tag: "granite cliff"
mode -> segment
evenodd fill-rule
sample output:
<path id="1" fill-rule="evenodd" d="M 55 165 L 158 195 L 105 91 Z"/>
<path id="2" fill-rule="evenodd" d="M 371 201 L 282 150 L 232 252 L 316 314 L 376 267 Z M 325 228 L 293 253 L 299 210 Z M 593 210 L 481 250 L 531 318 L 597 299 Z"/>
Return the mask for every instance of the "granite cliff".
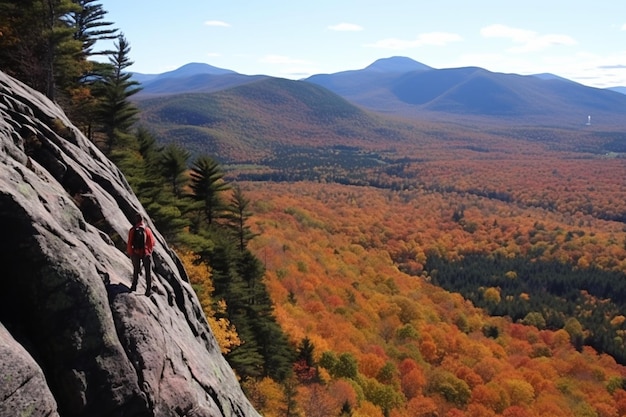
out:
<path id="1" fill-rule="evenodd" d="M 135 211 L 145 212 L 119 170 L 71 124 L 62 111 L 42 95 L 0 72 L 0 246 L 0 416 L 228 416 L 251 417 L 259 415 L 246 399 L 232 370 L 222 356 L 180 262 L 158 231 L 152 226 L 157 241 L 153 265 L 153 294 L 149 297 L 144 296 L 145 280 L 141 279 L 138 291 L 130 293 L 131 265 L 125 253 L 125 240 Z"/>

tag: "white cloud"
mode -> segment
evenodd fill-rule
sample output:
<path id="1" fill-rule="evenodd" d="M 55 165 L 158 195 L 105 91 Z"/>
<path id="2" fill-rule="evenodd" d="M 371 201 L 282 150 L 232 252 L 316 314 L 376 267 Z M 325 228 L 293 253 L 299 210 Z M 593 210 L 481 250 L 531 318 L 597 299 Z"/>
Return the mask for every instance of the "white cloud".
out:
<path id="1" fill-rule="evenodd" d="M 359 25 L 350 23 L 339 23 L 339 24 L 328 26 L 328 29 L 335 31 L 362 31 L 363 27 Z"/>
<path id="2" fill-rule="evenodd" d="M 203 23 L 207 26 L 220 27 L 228 27 L 232 26 L 228 23 L 223 21 L 215 20 L 208 20 L 210 21 L 206 21 Z"/>
<path id="3" fill-rule="evenodd" d="M 488 38 L 508 38 L 514 43 L 519 45 L 509 49 L 509 52 L 520 53 L 530 52 L 542 50 L 555 45 L 563 45 L 567 46 L 576 45 L 577 43 L 573 38 L 567 35 L 555 34 L 549 34 L 541 35 L 533 31 L 505 26 L 500 24 L 495 24 L 482 28 L 480 32 L 483 37 Z"/>
<path id="4" fill-rule="evenodd" d="M 210 57 L 219 57 L 222 55 L 219 53 L 207 53 L 207 56 Z"/>
<path id="5" fill-rule="evenodd" d="M 626 30 L 626 24 L 624 24 L 621 26 L 621 30 L 624 31 Z"/>
<path id="6" fill-rule="evenodd" d="M 421 34 L 414 40 L 408 40 L 393 38 L 383 39 L 372 44 L 368 44 L 365 46 L 384 49 L 402 50 L 420 47 L 423 46 L 443 46 L 452 42 L 462 41 L 464 39 L 457 34 L 444 32 L 432 32 Z"/>

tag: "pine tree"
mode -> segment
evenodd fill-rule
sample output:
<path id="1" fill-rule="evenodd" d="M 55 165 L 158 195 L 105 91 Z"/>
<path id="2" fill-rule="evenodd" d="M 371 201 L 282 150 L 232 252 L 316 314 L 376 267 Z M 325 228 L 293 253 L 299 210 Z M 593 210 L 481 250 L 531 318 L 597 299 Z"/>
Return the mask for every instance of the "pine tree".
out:
<path id="1" fill-rule="evenodd" d="M 238 243 L 239 251 L 244 252 L 248 242 L 256 236 L 251 230 L 247 223 L 252 214 L 249 210 L 250 200 L 245 197 L 239 186 L 233 186 L 233 192 L 227 214 L 228 225 L 235 235 Z"/>
<path id="2" fill-rule="evenodd" d="M 127 171 L 139 171 L 135 178 L 138 197 L 149 212 L 153 221 L 163 235 L 173 244 L 180 244 L 180 236 L 189 224 L 189 219 L 183 214 L 188 212 L 192 203 L 190 199 L 177 195 L 170 187 L 170 180 L 167 168 L 163 163 L 168 147 L 159 147 L 153 135 L 145 129 L 140 127 L 135 134 L 137 141 L 138 152 L 141 157 L 141 162 L 134 167 L 129 167 Z M 134 152 L 123 151 L 118 153 L 117 151 L 113 153 L 118 160 L 124 159 L 131 160 Z M 184 183 L 180 181 L 179 186 L 184 187 Z M 180 180 L 185 181 L 186 177 Z"/>
<path id="3" fill-rule="evenodd" d="M 80 127 L 89 139 L 93 141 L 93 129 L 92 125 L 98 102 L 97 98 L 93 91 L 94 83 L 105 75 L 108 65 L 89 59 L 94 56 L 114 54 L 114 51 L 105 49 L 96 50 L 96 43 L 100 41 L 108 41 L 117 39 L 118 29 L 113 27 L 113 23 L 105 20 L 107 12 L 94 0 L 73 0 L 80 8 L 67 14 L 64 19 L 68 26 L 72 28 L 74 39 L 82 45 L 80 59 L 82 63 L 72 75 L 67 79 L 62 87 L 67 100 L 66 111 L 76 125 Z"/>
<path id="4" fill-rule="evenodd" d="M 97 115 L 104 134 L 103 147 L 109 154 L 115 146 L 124 146 L 124 141 L 128 141 L 128 136 L 130 129 L 137 119 L 138 109 L 128 98 L 142 90 L 136 81 L 131 80 L 131 74 L 124 71 L 134 63 L 129 59 L 130 46 L 122 33 L 115 44 L 116 50 L 109 57 L 109 65 L 102 79 L 95 85 L 97 93 L 100 98 Z"/>
<path id="5" fill-rule="evenodd" d="M 103 9 L 102 5 L 97 3 L 96 0 L 73 0 L 80 8 L 71 12 L 64 19 L 70 27 L 74 28 L 74 38 L 82 43 L 82 50 L 85 56 L 104 55 L 112 53 L 114 51 L 104 50 L 98 51 L 94 50 L 96 43 L 103 40 L 114 40 L 118 37 L 117 33 L 118 29 L 112 27 L 114 23 L 104 20 L 108 12 Z"/>
<path id="6" fill-rule="evenodd" d="M 167 144 L 161 153 L 161 161 L 160 161 L 164 175 L 174 195 L 178 198 L 182 196 L 183 185 L 186 183 L 187 179 L 184 175 L 187 169 L 189 159 L 191 155 L 189 151 L 175 144 Z"/>
<path id="7" fill-rule="evenodd" d="M 223 200 L 221 193 L 229 189 L 230 185 L 224 180 L 224 174 L 219 165 L 215 160 L 208 156 L 199 156 L 193 164 L 191 171 L 191 182 L 192 198 L 201 204 L 203 215 L 208 225 L 212 225 L 217 218 L 221 217 L 226 206 Z"/>
<path id="8" fill-rule="evenodd" d="M 309 338 L 305 336 L 302 340 L 298 348 L 298 354 L 296 360 L 303 360 L 306 365 L 310 367 L 316 366 L 314 358 L 314 346 Z"/>
<path id="9" fill-rule="evenodd" d="M 0 3 L 0 65 L 1 69 L 54 100 L 58 81 L 66 78 L 68 73 L 75 71 L 80 60 L 81 44 L 73 38 L 73 30 L 63 18 L 80 8 L 70 0 L 13 0 Z"/>

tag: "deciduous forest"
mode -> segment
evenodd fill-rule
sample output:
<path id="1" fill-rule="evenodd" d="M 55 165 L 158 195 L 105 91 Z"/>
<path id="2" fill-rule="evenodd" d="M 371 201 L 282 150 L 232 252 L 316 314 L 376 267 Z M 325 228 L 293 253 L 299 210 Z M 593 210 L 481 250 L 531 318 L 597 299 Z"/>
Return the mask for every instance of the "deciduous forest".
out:
<path id="1" fill-rule="evenodd" d="M 130 43 L 105 17 L 107 12 L 94 0 L 0 1 L 0 68 L 56 100 L 90 139 L 120 167 L 159 230 L 178 253 L 221 348 L 255 406 L 264 416 L 446 417 L 475 416 L 537 417 L 582 416 L 614 417 L 626 415 L 626 224 L 626 167 L 621 136 L 589 130 L 493 125 L 482 128 L 417 121 L 385 121 L 356 112 L 343 102 L 341 116 L 323 114 L 325 120 L 356 115 L 362 122 L 357 127 L 342 119 L 341 130 L 350 128 L 358 138 L 338 144 L 318 125 L 308 143 L 301 137 L 305 120 L 298 118 L 287 131 L 270 131 L 281 139 L 257 154 L 261 142 L 234 142 L 235 134 L 223 137 L 230 150 L 224 164 L 210 153 L 211 143 L 188 145 L 183 138 L 156 139 L 131 98 L 140 88 L 127 69 L 132 65 Z M 263 96 L 283 87 L 283 80 L 263 84 Z M 114 40 L 114 50 L 93 49 L 101 40 Z M 204 118 L 227 120 L 230 130 L 235 118 L 205 113 Z M 108 64 L 93 60 L 95 53 L 108 58 Z M 236 93 L 260 93 L 251 86 Z M 246 136 L 258 133 L 247 123 Z M 316 98 L 331 101 L 330 93 Z"/>

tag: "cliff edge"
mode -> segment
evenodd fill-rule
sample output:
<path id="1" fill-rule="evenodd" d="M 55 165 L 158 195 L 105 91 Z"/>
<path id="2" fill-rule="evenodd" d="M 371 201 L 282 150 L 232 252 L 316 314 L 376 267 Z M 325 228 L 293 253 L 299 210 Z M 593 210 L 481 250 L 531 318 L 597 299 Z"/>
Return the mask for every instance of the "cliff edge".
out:
<path id="1" fill-rule="evenodd" d="M 144 297 L 145 279 L 140 279 L 138 292 L 129 293 L 133 267 L 125 253 L 125 241 L 135 211 L 145 212 L 118 168 L 75 128 L 59 108 L 42 95 L 0 72 L 0 257 L 1 272 L 0 277 L 0 416 L 188 416 L 259 416 L 244 395 L 232 370 L 222 356 L 180 262 L 159 233 L 149 221 L 157 242 L 153 256 L 153 294 Z"/>

